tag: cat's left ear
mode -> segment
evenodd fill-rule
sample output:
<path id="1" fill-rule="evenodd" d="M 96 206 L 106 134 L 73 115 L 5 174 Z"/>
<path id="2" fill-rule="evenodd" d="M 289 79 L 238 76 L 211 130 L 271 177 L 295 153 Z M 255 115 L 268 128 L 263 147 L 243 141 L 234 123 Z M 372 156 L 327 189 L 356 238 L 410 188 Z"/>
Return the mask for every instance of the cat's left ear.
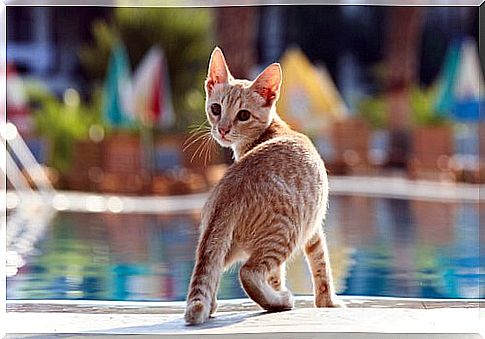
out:
<path id="1" fill-rule="evenodd" d="M 253 83 L 251 87 L 266 100 L 265 106 L 270 106 L 278 100 L 279 96 L 282 78 L 282 73 L 281 68 L 279 63 L 273 63 L 266 68 L 257 78 Z"/>
<path id="2" fill-rule="evenodd" d="M 210 59 L 208 73 L 207 78 L 205 82 L 205 85 L 207 93 L 210 93 L 216 84 L 227 83 L 231 75 L 229 71 L 223 54 L 220 48 L 216 47 L 213 51 Z"/>

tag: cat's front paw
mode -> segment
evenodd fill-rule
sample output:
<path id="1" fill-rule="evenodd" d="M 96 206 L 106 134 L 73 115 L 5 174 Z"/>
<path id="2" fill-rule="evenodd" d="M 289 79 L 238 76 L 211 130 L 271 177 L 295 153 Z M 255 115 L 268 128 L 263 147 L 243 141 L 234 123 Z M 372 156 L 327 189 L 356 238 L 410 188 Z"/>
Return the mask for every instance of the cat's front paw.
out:
<path id="1" fill-rule="evenodd" d="M 325 296 L 325 297 L 316 298 L 315 303 L 315 307 L 320 308 L 326 307 L 333 308 L 346 308 L 346 306 L 344 302 L 340 300 L 335 297 L 336 296 L 332 297 Z"/>
<path id="2" fill-rule="evenodd" d="M 201 324 L 208 320 L 209 316 L 210 307 L 201 301 L 199 300 L 189 301 L 186 308 L 185 316 L 185 320 L 187 324 L 194 325 Z"/>
<path id="3" fill-rule="evenodd" d="M 337 299 L 335 299 L 331 301 L 327 307 L 340 308 L 347 308 L 346 304 L 342 301 Z"/>

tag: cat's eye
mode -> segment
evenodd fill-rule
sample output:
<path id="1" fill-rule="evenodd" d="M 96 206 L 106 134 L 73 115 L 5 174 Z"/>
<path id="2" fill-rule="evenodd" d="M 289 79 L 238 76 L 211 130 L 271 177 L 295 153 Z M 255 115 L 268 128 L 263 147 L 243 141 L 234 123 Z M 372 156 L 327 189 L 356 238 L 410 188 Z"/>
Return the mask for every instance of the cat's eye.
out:
<path id="1" fill-rule="evenodd" d="M 219 116 L 221 113 L 221 105 L 220 105 L 216 103 L 215 103 L 210 106 L 211 111 L 214 116 Z"/>
<path id="2" fill-rule="evenodd" d="M 249 111 L 247 110 L 240 110 L 237 114 L 237 119 L 240 121 L 247 121 L 249 119 L 251 115 Z"/>

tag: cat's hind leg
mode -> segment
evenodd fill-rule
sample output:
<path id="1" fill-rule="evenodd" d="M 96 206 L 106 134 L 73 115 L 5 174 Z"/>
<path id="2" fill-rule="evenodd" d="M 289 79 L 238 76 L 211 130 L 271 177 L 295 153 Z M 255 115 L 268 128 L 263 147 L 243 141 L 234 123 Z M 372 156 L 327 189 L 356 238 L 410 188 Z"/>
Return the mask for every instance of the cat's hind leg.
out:
<path id="1" fill-rule="evenodd" d="M 224 270 L 225 270 L 229 269 L 232 265 L 243 257 L 242 252 L 237 247 L 233 246 L 228 252 L 225 257 L 224 264 Z M 216 312 L 217 308 L 217 293 L 219 286 L 219 284 L 220 280 L 219 280 L 217 285 L 213 292 L 211 307 L 210 314 L 211 315 Z"/>
<path id="2" fill-rule="evenodd" d="M 334 288 L 327 247 L 324 233 L 320 230 L 307 241 L 304 248 L 306 257 L 311 271 L 314 289 L 315 301 L 315 307 L 344 307 L 344 304 L 338 300 L 334 291 Z"/>
<path id="3" fill-rule="evenodd" d="M 293 297 L 290 291 L 286 290 L 277 291 L 268 282 L 268 280 L 275 269 L 280 267 L 286 260 L 291 253 L 291 250 L 285 251 L 277 251 L 269 245 L 255 250 L 251 255 L 246 263 L 241 267 L 240 274 L 241 283 L 248 296 L 264 309 L 270 311 L 281 311 L 293 309 L 294 304 Z"/>
<path id="4" fill-rule="evenodd" d="M 211 311 L 215 311 L 217 304 L 214 299 L 217 293 L 220 279 L 223 271 L 226 254 L 228 253 L 228 243 L 231 239 L 226 239 L 226 241 L 218 244 L 214 243 L 214 239 L 222 239 L 221 235 L 214 232 L 209 227 L 201 237 L 198 247 L 195 265 L 190 283 L 185 314 L 185 319 L 188 324 L 200 324 L 204 322 L 209 318 Z"/>
<path id="5" fill-rule="evenodd" d="M 286 267 L 285 263 L 282 263 L 282 264 L 271 271 L 268 277 L 268 283 L 272 286 L 274 290 L 278 291 L 285 290 L 286 288 L 285 284 L 286 276 Z"/>

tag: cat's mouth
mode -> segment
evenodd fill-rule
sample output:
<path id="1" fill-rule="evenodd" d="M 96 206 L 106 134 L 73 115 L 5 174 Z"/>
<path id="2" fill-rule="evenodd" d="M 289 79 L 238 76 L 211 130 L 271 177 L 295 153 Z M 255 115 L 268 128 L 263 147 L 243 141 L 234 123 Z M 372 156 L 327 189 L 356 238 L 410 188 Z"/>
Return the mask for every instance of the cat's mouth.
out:
<path id="1" fill-rule="evenodd" d="M 230 139 L 228 135 L 225 135 L 223 136 L 218 133 L 213 131 L 212 133 L 212 137 L 223 147 L 230 147 L 233 145 L 234 141 Z"/>

